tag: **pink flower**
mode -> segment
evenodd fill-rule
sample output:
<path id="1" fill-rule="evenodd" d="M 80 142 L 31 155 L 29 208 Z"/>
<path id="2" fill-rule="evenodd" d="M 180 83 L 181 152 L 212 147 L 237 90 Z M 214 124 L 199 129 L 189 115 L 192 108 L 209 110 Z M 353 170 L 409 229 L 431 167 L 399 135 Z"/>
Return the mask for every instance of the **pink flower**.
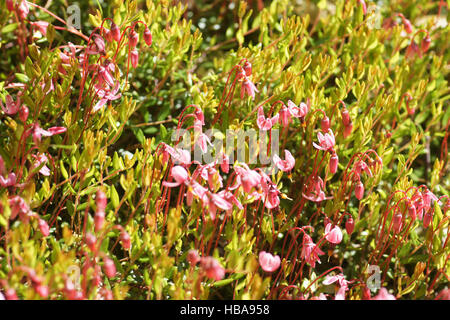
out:
<path id="1" fill-rule="evenodd" d="M 318 176 L 316 176 L 312 178 L 310 183 L 307 187 L 307 193 L 302 193 L 303 197 L 311 201 L 316 202 L 320 202 L 327 199 L 331 199 L 333 197 L 326 197 L 324 191 L 322 190 L 324 186 L 323 180 Z"/>
<path id="2" fill-rule="evenodd" d="M 369 167 L 363 160 L 360 160 L 356 163 L 355 168 L 355 173 L 359 176 L 364 170 L 368 176 L 373 177 L 373 175 Z"/>
<path id="3" fill-rule="evenodd" d="M 226 153 L 222 153 L 222 157 L 221 159 L 220 166 L 221 170 L 225 173 L 228 173 L 229 171 L 230 162 L 229 159 L 228 155 Z"/>
<path id="4" fill-rule="evenodd" d="M 346 288 L 344 287 L 340 287 L 340 288 L 336 294 L 335 296 L 335 300 L 345 300 L 345 294 Z"/>
<path id="5" fill-rule="evenodd" d="M 17 10 L 19 17 L 23 20 L 25 20 L 26 19 L 29 12 L 29 6 L 26 0 L 21 0 L 19 6 L 18 5 Z"/>
<path id="6" fill-rule="evenodd" d="M 305 234 L 303 237 L 303 243 L 301 252 L 301 256 L 312 268 L 316 268 L 315 267 L 316 262 L 321 263 L 320 260 L 319 255 L 323 255 L 325 253 L 314 243 L 309 235 Z"/>
<path id="7" fill-rule="evenodd" d="M 255 97 L 255 92 L 259 92 L 253 83 L 245 76 L 241 87 L 241 99 L 243 99 L 245 94 L 246 94 L 252 97 L 253 100 Z"/>
<path id="8" fill-rule="evenodd" d="M 247 164 L 242 164 L 243 167 L 237 166 L 236 165 L 235 170 L 238 176 L 237 183 L 238 181 L 238 185 L 241 185 L 246 193 L 250 193 L 251 189 L 259 184 L 261 180 L 261 176 L 255 171 L 248 168 Z"/>
<path id="9" fill-rule="evenodd" d="M 211 147 L 212 146 L 211 142 L 209 138 L 206 134 L 202 133 L 198 136 L 196 143 L 200 148 L 203 153 L 204 153 L 207 151 L 208 143 Z"/>
<path id="10" fill-rule="evenodd" d="M 121 97 L 121 93 L 118 93 L 119 89 L 119 82 L 117 82 L 115 86 L 110 90 L 106 90 L 97 86 L 95 86 L 97 95 L 101 98 L 100 99 L 93 108 L 92 111 L 94 113 L 98 111 L 109 101 L 117 100 Z"/>
<path id="11" fill-rule="evenodd" d="M 170 148 L 172 149 L 167 149 L 172 158 L 172 160 L 175 164 L 179 164 L 187 166 L 188 165 L 191 163 L 191 155 L 189 151 L 184 149 L 174 148 Z"/>
<path id="12" fill-rule="evenodd" d="M 34 142 L 37 146 L 40 142 L 42 137 L 43 136 L 47 137 L 63 133 L 67 131 L 67 129 L 63 127 L 52 127 L 47 130 L 42 129 L 39 125 L 40 124 L 35 123 L 31 129 L 30 128 Z"/>
<path id="13" fill-rule="evenodd" d="M 16 183 L 16 177 L 15 173 L 11 172 L 6 179 L 0 174 L 0 186 L 5 188 L 7 187 L 14 186 Z"/>
<path id="14" fill-rule="evenodd" d="M 371 299 L 374 300 L 396 300 L 395 296 L 388 293 L 388 292 L 386 288 L 381 288 L 378 294 Z"/>
<path id="15" fill-rule="evenodd" d="M 45 21 L 39 21 L 35 22 L 32 22 L 31 24 L 36 27 L 37 27 L 40 33 L 44 36 L 46 36 L 48 25 L 49 27 L 49 23 Z"/>
<path id="16" fill-rule="evenodd" d="M 205 258 L 201 258 L 200 263 L 202 268 L 205 272 L 207 277 L 216 281 L 222 280 L 225 275 L 225 269 L 221 266 L 217 260 L 212 257 L 203 257 Z"/>
<path id="17" fill-rule="evenodd" d="M 39 154 L 36 156 L 37 155 L 32 155 L 36 160 L 35 164 L 33 165 L 33 169 L 36 168 L 40 167 L 42 164 L 42 166 L 38 172 L 45 176 L 49 176 L 51 172 L 49 168 L 45 165 L 48 161 L 48 159 L 46 155 L 44 154 Z"/>
<path id="18" fill-rule="evenodd" d="M 329 119 L 325 114 L 321 122 L 321 130 L 324 132 L 328 132 L 330 129 L 330 121 Z"/>
<path id="19" fill-rule="evenodd" d="M 227 211 L 231 209 L 232 209 L 232 204 L 225 200 L 224 197 L 218 194 L 215 194 L 211 192 L 207 192 L 207 201 L 206 201 L 208 205 L 210 215 L 212 220 L 214 220 L 216 215 L 217 209 L 218 208 Z"/>
<path id="20" fill-rule="evenodd" d="M 192 249 L 188 251 L 187 260 L 190 264 L 191 266 L 195 266 L 201 259 L 197 251 L 197 250 Z"/>
<path id="21" fill-rule="evenodd" d="M 259 263 L 262 269 L 267 272 L 272 272 L 278 269 L 280 266 L 281 261 L 279 256 L 277 255 L 273 256 L 273 255 L 262 250 L 259 254 Z"/>
<path id="22" fill-rule="evenodd" d="M 300 103 L 299 106 L 296 106 L 295 103 L 290 100 L 288 100 L 288 109 L 291 116 L 298 118 L 304 118 L 308 112 L 309 110 L 309 106 L 303 102 Z"/>
<path id="23" fill-rule="evenodd" d="M 258 111 L 257 124 L 260 129 L 266 131 L 271 129 L 273 125 L 277 122 L 279 118 L 279 114 L 278 114 L 271 118 L 266 118 L 264 114 L 264 111 L 262 106 L 261 105 L 258 109 Z"/>
<path id="24" fill-rule="evenodd" d="M 184 167 L 180 166 L 173 166 L 171 170 L 171 177 L 173 177 L 176 182 L 169 182 L 165 181 L 163 182 L 163 186 L 170 187 L 176 187 L 187 182 L 189 178 L 188 172 L 187 171 Z"/>
<path id="25" fill-rule="evenodd" d="M 327 276 L 323 282 L 324 285 L 329 285 L 335 282 L 338 282 L 341 287 L 348 288 L 348 281 L 344 279 L 346 278 L 344 276 L 342 273 L 337 275 L 332 276 L 328 275 Z"/>
<path id="26" fill-rule="evenodd" d="M 244 64 L 243 69 L 245 73 L 245 74 L 247 77 L 251 76 L 252 72 L 252 66 L 250 62 L 248 61 L 247 60 Z"/>
<path id="27" fill-rule="evenodd" d="M 277 167 L 281 170 L 285 172 L 289 172 L 290 171 L 294 168 L 295 164 L 295 160 L 291 153 L 287 150 L 285 150 L 285 160 L 281 160 L 280 158 L 276 153 L 273 157 L 274 162 Z"/>
<path id="28" fill-rule="evenodd" d="M 9 95 L 7 95 L 5 99 L 6 107 L 5 107 L 0 98 L 0 105 L 2 110 L 8 115 L 14 115 L 19 111 L 21 104 L 20 98 L 18 96 L 16 102 L 14 102 L 13 98 Z"/>
<path id="29" fill-rule="evenodd" d="M 18 214 L 20 219 L 23 223 L 27 223 L 31 214 L 30 208 L 29 207 L 27 203 L 19 196 L 15 196 L 9 199 L 9 205 L 11 209 L 11 214 L 10 218 L 11 220 L 15 219 Z"/>
<path id="30" fill-rule="evenodd" d="M 313 145 L 316 149 L 320 150 L 333 152 L 332 151 L 335 145 L 335 138 L 333 133 L 331 129 L 330 130 L 329 128 L 328 133 L 322 134 L 322 132 L 319 132 L 317 136 L 319 141 L 320 146 L 314 142 L 313 141 Z"/>
<path id="31" fill-rule="evenodd" d="M 335 244 L 339 244 L 342 240 L 343 235 L 341 230 L 340 229 L 337 225 L 332 228 L 332 224 L 330 222 L 325 228 L 325 234 L 326 234 L 325 238 L 331 243 Z"/>

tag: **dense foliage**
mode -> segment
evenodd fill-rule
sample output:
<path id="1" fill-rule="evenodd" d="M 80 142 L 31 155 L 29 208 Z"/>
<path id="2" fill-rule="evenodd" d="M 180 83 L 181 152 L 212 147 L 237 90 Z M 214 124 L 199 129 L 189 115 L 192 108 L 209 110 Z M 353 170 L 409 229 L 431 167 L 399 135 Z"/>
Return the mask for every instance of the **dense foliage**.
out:
<path id="1" fill-rule="evenodd" d="M 21 299 L 450 299 L 449 195 L 450 185 L 448 147 L 450 117 L 448 1 L 403 0 L 371 2 L 362 0 L 310 1 L 193 1 L 143 0 L 81 1 L 74 7 L 64 0 L 48 1 L 0 0 L 0 298 Z M 259 135 L 256 148 L 249 137 L 221 148 L 215 142 L 252 129 Z M 208 153 L 217 157 L 210 164 L 197 158 Z M 255 162 L 266 154 L 272 163 Z M 279 143 L 279 153 L 269 148 L 274 141 Z M 245 158 L 236 160 L 239 151 L 245 151 Z"/>

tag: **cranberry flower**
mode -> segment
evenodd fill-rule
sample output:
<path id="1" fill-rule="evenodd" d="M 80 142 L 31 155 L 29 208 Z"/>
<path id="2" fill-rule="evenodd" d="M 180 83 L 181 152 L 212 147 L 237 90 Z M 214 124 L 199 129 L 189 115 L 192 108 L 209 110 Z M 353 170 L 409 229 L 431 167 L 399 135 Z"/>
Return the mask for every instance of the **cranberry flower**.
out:
<path id="1" fill-rule="evenodd" d="M 241 88 L 241 99 L 243 99 L 245 95 L 246 94 L 252 97 L 253 100 L 255 97 L 255 92 L 259 92 L 255 86 L 248 78 L 249 77 L 244 76 L 244 79 Z"/>
<path id="2" fill-rule="evenodd" d="M 39 125 L 40 124 L 35 123 L 31 129 L 30 128 L 34 142 L 37 146 L 40 142 L 42 137 L 43 136 L 47 137 L 66 132 L 68 130 L 64 127 L 52 127 L 47 130 L 42 129 Z"/>
<path id="3" fill-rule="evenodd" d="M 378 291 L 380 292 L 370 300 L 396 300 L 395 296 L 388 293 L 388 292 L 386 288 L 382 288 Z"/>
<path id="4" fill-rule="evenodd" d="M 295 165 L 295 160 L 291 153 L 287 150 L 285 150 L 285 160 L 281 160 L 279 156 L 276 153 L 273 157 L 274 162 L 277 167 L 281 170 L 285 172 L 288 172 L 292 170 Z"/>
<path id="5" fill-rule="evenodd" d="M 176 182 L 169 182 L 165 181 L 163 182 L 163 186 L 170 187 L 176 187 L 182 184 L 184 184 L 188 181 L 189 177 L 187 170 L 183 167 L 179 166 L 173 166 L 171 170 L 171 177 L 173 177 Z"/>
<path id="6" fill-rule="evenodd" d="M 312 239 L 309 235 L 305 234 L 303 238 L 303 243 L 301 252 L 301 256 L 312 268 L 316 268 L 315 267 L 316 262 L 321 263 L 320 260 L 319 255 L 323 255 L 324 253 L 312 240 Z"/>
<path id="7" fill-rule="evenodd" d="M 225 275 L 225 270 L 215 258 L 211 257 L 204 257 L 200 259 L 200 264 L 202 268 L 205 272 L 207 277 L 216 281 L 222 280 Z"/>
<path id="8" fill-rule="evenodd" d="M 259 263 L 262 269 L 267 272 L 272 272 L 278 269 L 280 265 L 281 261 L 279 256 L 277 255 L 273 256 L 273 255 L 262 250 L 259 254 Z"/>
<path id="9" fill-rule="evenodd" d="M 319 141 L 319 145 L 314 142 L 313 141 L 313 145 L 316 149 L 320 150 L 333 152 L 332 151 L 335 145 L 335 137 L 331 129 L 330 130 L 329 128 L 328 133 L 322 134 L 322 132 L 319 132 L 317 136 Z"/>
<path id="10" fill-rule="evenodd" d="M 7 95 L 5 99 L 5 101 L 6 107 L 5 107 L 0 98 L 0 104 L 1 108 L 6 114 L 11 116 L 12 115 L 16 114 L 20 110 L 21 102 L 19 97 L 17 97 L 17 101 L 15 103 L 13 99 L 10 95 Z"/>
<path id="11" fill-rule="evenodd" d="M 260 130 L 267 131 L 271 129 L 276 122 L 278 122 L 279 116 L 279 114 L 278 114 L 271 118 L 266 118 L 264 114 L 264 111 L 262 106 L 261 105 L 258 109 L 258 111 L 257 124 Z"/>
<path id="12" fill-rule="evenodd" d="M 119 89 L 119 82 L 117 82 L 114 87 L 110 90 L 106 90 L 102 88 L 97 85 L 95 86 L 96 92 L 100 99 L 93 108 L 92 111 L 94 113 L 98 111 L 109 101 L 117 100 L 121 97 L 121 93 L 118 93 Z"/>
<path id="13" fill-rule="evenodd" d="M 332 228 L 332 224 L 330 223 L 328 223 L 325 228 L 325 234 L 326 234 L 325 238 L 331 243 L 335 244 L 339 244 L 342 240 L 343 235 L 341 230 L 340 229 L 337 225 Z"/>

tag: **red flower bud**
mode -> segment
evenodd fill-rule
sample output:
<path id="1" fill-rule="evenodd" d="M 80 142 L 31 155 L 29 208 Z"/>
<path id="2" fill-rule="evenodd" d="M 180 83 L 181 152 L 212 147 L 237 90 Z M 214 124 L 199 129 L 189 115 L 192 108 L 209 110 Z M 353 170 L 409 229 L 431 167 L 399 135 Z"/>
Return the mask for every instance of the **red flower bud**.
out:
<path id="1" fill-rule="evenodd" d="M 366 286 L 364 286 L 362 292 L 362 299 L 365 300 L 371 300 L 371 296 L 370 289 Z"/>
<path id="2" fill-rule="evenodd" d="M 13 0 L 6 0 L 6 6 L 7 8 L 11 13 L 14 9 L 14 4 Z"/>
<path id="3" fill-rule="evenodd" d="M 29 113 L 29 109 L 24 105 L 23 104 L 19 111 L 19 117 L 22 122 L 26 122 L 27 118 L 28 120 Z"/>
<path id="4" fill-rule="evenodd" d="M 120 240 L 124 249 L 127 250 L 129 250 L 131 247 L 131 240 L 129 235 L 126 231 L 122 231 L 120 235 Z"/>
<path id="5" fill-rule="evenodd" d="M 393 223 L 394 233 L 399 233 L 401 231 L 402 227 L 402 214 L 400 213 L 398 213 L 394 215 L 393 219 Z"/>
<path id="6" fill-rule="evenodd" d="M 415 206 L 411 204 L 411 205 L 408 206 L 408 212 L 410 216 L 413 220 L 415 220 L 417 216 L 416 211 L 416 210 Z"/>
<path id="7" fill-rule="evenodd" d="M 137 32 L 134 29 L 130 31 L 129 36 L 129 43 L 131 47 L 131 48 L 135 48 L 139 40 L 139 36 Z"/>
<path id="8" fill-rule="evenodd" d="M 13 288 L 8 288 L 4 293 L 6 299 L 9 300 L 19 300 L 15 291 Z"/>
<path id="9" fill-rule="evenodd" d="M 421 45 L 421 49 L 422 53 L 425 53 L 429 48 L 431 43 L 431 39 L 428 35 L 422 40 Z"/>
<path id="10" fill-rule="evenodd" d="M 33 289 L 43 298 L 47 298 L 49 294 L 49 288 L 47 286 L 43 285 L 38 285 Z"/>
<path id="11" fill-rule="evenodd" d="M 192 266 L 196 265 L 200 260 L 200 257 L 197 251 L 192 249 L 188 251 L 187 260 L 190 264 Z"/>
<path id="12" fill-rule="evenodd" d="M 104 38 L 108 41 L 106 42 L 110 42 L 114 41 L 112 34 L 113 33 L 109 30 L 105 28 L 104 34 Z"/>
<path id="13" fill-rule="evenodd" d="M 321 128 L 323 132 L 328 132 L 328 131 L 330 128 L 330 121 L 328 117 L 326 116 L 325 115 L 321 122 Z"/>
<path id="14" fill-rule="evenodd" d="M 120 39 L 120 30 L 116 24 L 114 23 L 112 23 L 111 28 L 111 33 L 114 40 L 118 42 Z"/>
<path id="15" fill-rule="evenodd" d="M 351 120 L 350 119 L 349 112 L 347 108 L 343 108 L 341 111 L 341 115 L 344 126 L 345 126 L 349 125 Z"/>
<path id="16" fill-rule="evenodd" d="M 331 157 L 330 156 L 330 161 L 329 165 L 330 171 L 332 174 L 336 173 L 338 167 L 338 163 L 339 161 L 338 157 L 336 153 L 333 153 Z"/>
<path id="17" fill-rule="evenodd" d="M 50 231 L 49 232 L 49 227 L 46 221 L 42 219 L 39 219 L 38 223 L 40 231 L 44 236 L 45 237 L 47 237 L 49 235 Z"/>
<path id="18" fill-rule="evenodd" d="M 96 200 L 95 198 L 97 209 L 97 211 L 103 211 L 106 209 L 107 203 L 107 199 L 106 195 L 103 191 L 99 189 L 96 194 Z"/>
<path id="19" fill-rule="evenodd" d="M 351 121 L 348 125 L 344 126 L 344 130 L 343 133 L 344 138 L 348 137 L 351 133 L 353 128 L 353 125 Z"/>
<path id="20" fill-rule="evenodd" d="M 403 17 L 402 18 L 404 27 L 406 32 L 409 34 L 413 32 L 413 30 L 411 22 L 407 19 Z"/>
<path id="21" fill-rule="evenodd" d="M 243 68 L 247 77 L 251 75 L 252 73 L 252 66 L 250 62 L 246 61 Z"/>
<path id="22" fill-rule="evenodd" d="M 97 211 L 95 214 L 94 219 L 94 223 L 95 231 L 97 232 L 101 230 L 104 224 L 105 216 L 105 212 L 103 211 Z"/>
<path id="23" fill-rule="evenodd" d="M 135 49 L 134 48 L 131 52 L 131 61 L 133 68 L 136 68 L 138 65 L 139 54 L 137 50 Z"/>
<path id="24" fill-rule="evenodd" d="M 346 222 L 346 223 L 345 227 L 348 235 L 351 235 L 353 232 L 355 225 L 355 223 L 352 217 L 350 216 Z"/>
<path id="25" fill-rule="evenodd" d="M 93 234 L 89 233 L 87 233 L 85 237 L 85 242 L 89 248 L 93 251 L 95 251 L 95 247 L 97 239 L 96 238 Z"/>
<path id="26" fill-rule="evenodd" d="M 144 35 L 143 33 L 144 39 L 144 40 L 148 46 L 151 46 L 152 42 L 152 34 L 148 27 L 147 26 L 145 30 L 144 31 Z"/>
<path id="27" fill-rule="evenodd" d="M 364 194 L 364 186 L 361 181 L 358 181 L 355 187 L 355 195 L 358 200 L 361 200 L 363 198 Z"/>
<path id="28" fill-rule="evenodd" d="M 424 214 L 423 219 L 423 224 L 424 228 L 428 228 L 431 222 L 433 217 L 432 211 L 431 209 L 429 210 Z"/>
<path id="29" fill-rule="evenodd" d="M 108 278 L 113 278 L 116 274 L 116 267 L 114 262 L 112 259 L 105 257 L 104 260 L 104 267 L 103 265 L 104 271 L 105 273 Z"/>

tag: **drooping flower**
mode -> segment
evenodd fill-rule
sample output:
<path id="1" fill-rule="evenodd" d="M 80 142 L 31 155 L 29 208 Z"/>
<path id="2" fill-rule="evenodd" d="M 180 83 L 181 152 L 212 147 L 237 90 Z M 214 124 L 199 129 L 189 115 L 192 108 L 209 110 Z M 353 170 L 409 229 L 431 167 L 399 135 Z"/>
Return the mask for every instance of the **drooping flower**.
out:
<path id="1" fill-rule="evenodd" d="M 333 283 L 338 282 L 340 287 L 348 288 L 348 282 L 349 281 L 345 280 L 345 276 L 341 273 L 341 274 L 330 276 L 332 275 L 327 275 L 325 279 L 322 283 L 325 285 L 329 285 Z"/>
<path id="2" fill-rule="evenodd" d="M 273 157 L 274 162 L 277 167 L 281 170 L 285 172 L 289 172 L 290 171 L 294 168 L 295 164 L 295 159 L 289 151 L 290 150 L 285 150 L 285 160 L 281 160 L 279 156 L 276 153 Z"/>
<path id="3" fill-rule="evenodd" d="M 243 99 L 246 93 L 248 95 L 254 99 L 255 97 L 255 92 L 259 92 L 258 90 L 253 83 L 253 82 L 248 79 L 248 77 L 244 76 L 244 79 L 241 86 L 241 99 Z"/>
<path id="4" fill-rule="evenodd" d="M 121 36 L 119 27 L 113 22 L 111 25 L 111 32 L 113 39 L 117 42 L 119 42 Z"/>
<path id="5" fill-rule="evenodd" d="M 31 24 L 36 27 L 43 36 L 46 36 L 48 25 L 49 27 L 49 23 L 45 21 L 35 21 L 37 22 L 32 22 Z"/>
<path id="6" fill-rule="evenodd" d="M 299 106 L 296 106 L 295 103 L 290 100 L 288 100 L 288 104 L 287 104 L 289 112 L 292 116 L 297 118 L 301 118 L 301 119 L 305 117 L 309 110 L 309 106 L 303 102 L 300 103 Z"/>
<path id="7" fill-rule="evenodd" d="M 259 184 L 261 180 L 261 176 L 255 171 L 248 168 L 248 167 L 245 163 L 240 165 L 243 165 L 241 166 L 235 166 L 235 170 L 237 175 L 238 175 L 237 184 L 238 186 L 241 185 L 246 193 L 250 193 L 251 189 Z"/>
<path id="8" fill-rule="evenodd" d="M 197 250 L 192 249 L 188 251 L 187 260 L 191 266 L 195 266 L 201 259 L 197 251 Z"/>
<path id="9" fill-rule="evenodd" d="M 138 64 L 139 57 L 139 53 L 137 49 L 135 47 L 131 52 L 131 63 L 133 67 L 133 68 L 137 68 Z"/>
<path id="10" fill-rule="evenodd" d="M 329 128 L 328 133 L 322 134 L 322 132 L 318 132 L 317 136 L 319 141 L 319 145 L 314 142 L 313 141 L 313 145 L 316 149 L 326 151 L 332 152 L 335 145 L 335 138 L 333 133 L 331 129 L 330 130 Z"/>
<path id="11" fill-rule="evenodd" d="M 372 298 L 371 300 L 396 300 L 395 296 L 389 293 L 386 288 L 380 288 L 380 289 L 377 295 Z"/>
<path id="12" fill-rule="evenodd" d="M 184 167 L 180 166 L 173 166 L 171 170 L 171 177 L 173 177 L 176 182 L 169 182 L 165 181 L 163 182 L 163 186 L 170 187 L 176 187 L 187 182 L 189 178 L 189 175 L 187 171 Z"/>
<path id="13" fill-rule="evenodd" d="M 14 186 L 16 183 L 16 176 L 14 172 L 10 172 L 12 173 L 9 173 L 7 178 L 4 178 L 3 175 L 0 174 L 0 186 L 6 188 L 12 186 Z"/>
<path id="14" fill-rule="evenodd" d="M 272 126 L 278 122 L 279 116 L 279 114 L 276 114 L 274 117 L 270 118 L 266 118 L 264 114 L 264 110 L 262 106 L 261 105 L 258 109 L 257 124 L 260 130 L 268 131 L 269 130 L 273 127 Z"/>
<path id="15" fill-rule="evenodd" d="M 135 48 L 139 40 L 139 36 L 137 32 L 133 29 L 132 29 L 129 34 L 129 43 L 131 47 L 131 48 Z"/>
<path id="16" fill-rule="evenodd" d="M 104 257 L 103 262 L 104 260 L 104 266 L 103 264 L 104 271 L 106 275 L 108 278 L 112 278 L 115 277 L 116 273 L 116 268 L 115 264 L 113 260 L 107 257 Z"/>
<path id="17" fill-rule="evenodd" d="M 25 20 L 27 18 L 29 11 L 29 6 L 26 0 L 21 0 L 19 5 L 17 7 L 17 12 L 19 16 L 22 20 Z"/>
<path id="18" fill-rule="evenodd" d="M 32 155 L 35 159 L 36 161 L 33 166 L 33 169 L 42 166 L 38 172 L 45 176 L 49 176 L 51 172 L 49 168 L 45 165 L 48 161 L 47 155 L 40 153 L 37 155 Z"/>
<path id="19" fill-rule="evenodd" d="M 326 234 L 325 238 L 331 243 L 335 244 L 339 244 L 342 240 L 343 236 L 342 232 L 339 227 L 337 225 L 332 228 L 332 224 L 330 222 L 325 228 L 325 234 Z"/>
<path id="20" fill-rule="evenodd" d="M 209 257 L 204 257 L 200 259 L 200 264 L 202 268 L 205 272 L 207 277 L 216 281 L 222 280 L 225 275 L 225 270 L 215 258 L 208 256 Z"/>
<path id="21" fill-rule="evenodd" d="M 143 34 L 144 38 L 144 40 L 148 46 L 151 46 L 152 42 L 152 34 L 148 27 L 146 27 Z"/>
<path id="22" fill-rule="evenodd" d="M 259 254 L 259 263 L 262 269 L 267 272 L 273 272 L 279 268 L 281 261 L 279 256 L 277 255 L 274 256 L 270 253 L 264 252 L 266 251 L 261 251 Z"/>
<path id="23" fill-rule="evenodd" d="M 5 99 L 5 101 L 6 107 L 5 107 L 0 98 L 0 106 L 3 111 L 4 112 L 8 115 L 14 115 L 18 112 L 19 112 L 21 104 L 20 98 L 18 96 L 16 102 L 14 102 L 13 98 L 9 95 L 7 95 Z"/>
<path id="24" fill-rule="evenodd" d="M 361 200 L 363 198 L 364 194 L 364 186 L 360 180 L 356 183 L 355 190 L 355 197 L 359 200 Z"/>
<path id="25" fill-rule="evenodd" d="M 320 260 L 319 255 L 323 255 L 324 253 L 312 240 L 312 239 L 309 235 L 305 234 L 304 233 L 303 240 L 303 241 L 301 253 L 301 256 L 312 268 L 316 268 L 315 267 L 316 262 L 321 263 Z"/>
<path id="26" fill-rule="evenodd" d="M 50 234 L 50 230 L 48 225 L 46 221 L 42 219 L 39 219 L 38 224 L 40 230 L 42 234 L 46 237 Z"/>
<path id="27" fill-rule="evenodd" d="M 11 214 L 10 219 L 12 220 L 16 218 L 16 216 L 19 216 L 20 220 L 25 223 L 28 223 L 31 212 L 29 207 L 27 203 L 19 196 L 13 196 L 13 197 L 9 199 L 9 205 L 11 209 Z"/>
<path id="28" fill-rule="evenodd" d="M 42 129 L 39 125 L 36 122 L 30 130 L 31 133 L 33 138 L 34 143 L 37 145 L 40 143 L 42 136 L 43 136 L 47 137 L 66 132 L 68 130 L 64 127 L 52 127 L 46 130 Z"/>
<path id="29" fill-rule="evenodd" d="M 93 86 L 96 88 L 96 92 L 98 96 L 100 99 L 95 105 L 92 110 L 93 114 L 94 113 L 98 111 L 102 108 L 103 108 L 105 104 L 109 101 L 117 100 L 121 97 L 121 93 L 119 91 L 119 82 L 117 82 L 113 88 L 109 90 L 106 90 L 100 87 L 96 86 Z"/>
<path id="30" fill-rule="evenodd" d="M 334 174 L 335 173 L 336 173 L 338 166 L 339 159 L 336 153 L 337 152 L 333 152 L 330 158 L 329 166 L 330 170 L 330 173 Z"/>

